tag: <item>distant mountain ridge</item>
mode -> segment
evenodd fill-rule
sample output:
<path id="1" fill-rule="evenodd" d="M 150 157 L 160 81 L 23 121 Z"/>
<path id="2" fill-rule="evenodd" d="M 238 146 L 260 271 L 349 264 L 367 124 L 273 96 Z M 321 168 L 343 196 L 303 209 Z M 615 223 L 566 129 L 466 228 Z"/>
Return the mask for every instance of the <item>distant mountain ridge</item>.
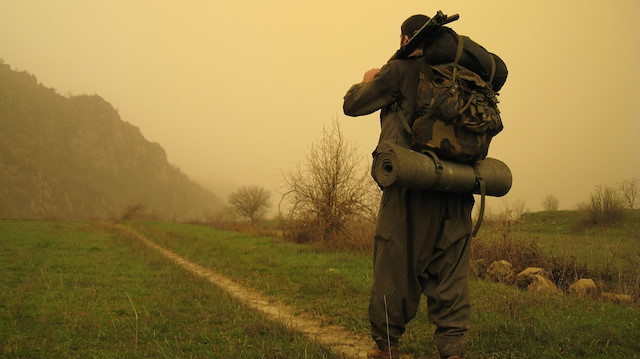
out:
<path id="1" fill-rule="evenodd" d="M 191 180 L 178 169 L 168 163 L 166 154 L 162 147 L 145 139 L 138 128 L 121 120 L 116 110 L 100 96 L 79 95 L 68 98 L 57 94 L 55 90 L 39 84 L 34 74 L 12 70 L 8 64 L 0 63 L 0 218 L 43 218 L 82 219 L 101 218 L 132 205 L 143 205 L 151 212 L 169 219 L 181 220 L 202 219 L 223 206 L 222 201 L 213 194 Z"/>

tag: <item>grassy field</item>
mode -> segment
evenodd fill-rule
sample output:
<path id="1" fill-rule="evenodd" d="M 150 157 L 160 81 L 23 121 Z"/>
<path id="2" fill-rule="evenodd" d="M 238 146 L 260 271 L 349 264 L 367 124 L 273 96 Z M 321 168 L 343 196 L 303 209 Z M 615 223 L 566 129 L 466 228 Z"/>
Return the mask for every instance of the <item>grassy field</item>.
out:
<path id="1" fill-rule="evenodd" d="M 258 314 L 239 305 L 212 285 L 185 272 L 134 240 L 100 226 L 82 223 L 23 221 L 0 221 L 0 275 L 3 279 L 0 297 L 0 354 L 4 357 L 67 357 L 269 358 L 333 358 L 333 354 L 289 330 L 267 321 Z M 252 237 L 234 232 L 214 230 L 205 226 L 139 222 L 129 226 L 153 241 L 203 266 L 213 269 L 279 300 L 365 335 L 368 331 L 367 306 L 371 279 L 371 259 L 368 253 L 332 253 L 264 237 Z M 566 296 L 543 296 L 484 281 L 471 281 L 474 310 L 467 358 L 640 358 L 640 308 Z M 424 302 L 416 319 L 410 325 L 400 348 L 416 357 L 436 357 L 431 336 L 434 328 L 428 324 Z"/>
<path id="2" fill-rule="evenodd" d="M 607 227 L 586 227 L 580 223 L 587 214 L 577 211 L 548 211 L 525 214 L 515 229 L 521 234 L 521 239 L 526 240 L 536 241 L 544 248 L 555 254 L 567 253 L 581 259 L 588 265 L 595 268 L 609 265 L 616 266 L 623 264 L 625 259 L 640 257 L 640 210 L 625 210 L 625 222 L 618 225 Z"/>
<path id="3" fill-rule="evenodd" d="M 211 284 L 193 276 L 137 242 L 127 240 L 90 224 L 28 221 L 0 221 L 0 357 L 11 358 L 334 358 L 332 353 L 286 328 L 268 321 L 252 310 L 248 310 Z"/>

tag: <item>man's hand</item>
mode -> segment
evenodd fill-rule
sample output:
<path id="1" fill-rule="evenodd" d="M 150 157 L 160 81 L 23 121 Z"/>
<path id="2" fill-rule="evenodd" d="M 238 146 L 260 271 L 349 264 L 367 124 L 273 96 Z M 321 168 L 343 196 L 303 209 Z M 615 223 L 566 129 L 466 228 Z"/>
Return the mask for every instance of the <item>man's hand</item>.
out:
<path id="1" fill-rule="evenodd" d="M 369 70 L 364 74 L 363 81 L 364 83 L 372 81 L 374 77 L 380 70 L 379 68 L 374 68 Z"/>

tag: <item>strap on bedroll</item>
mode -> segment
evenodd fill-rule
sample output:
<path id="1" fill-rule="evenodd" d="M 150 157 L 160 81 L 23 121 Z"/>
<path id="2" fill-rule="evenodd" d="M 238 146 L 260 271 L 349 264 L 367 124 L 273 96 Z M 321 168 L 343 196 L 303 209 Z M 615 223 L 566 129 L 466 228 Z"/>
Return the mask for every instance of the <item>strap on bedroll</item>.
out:
<path id="1" fill-rule="evenodd" d="M 476 166 L 472 166 L 472 167 L 476 176 L 476 186 L 480 187 L 481 202 L 480 209 L 476 223 L 472 233 L 472 238 L 476 237 L 482 222 L 485 207 L 486 187 L 485 182 L 483 178 L 480 174 Z"/>

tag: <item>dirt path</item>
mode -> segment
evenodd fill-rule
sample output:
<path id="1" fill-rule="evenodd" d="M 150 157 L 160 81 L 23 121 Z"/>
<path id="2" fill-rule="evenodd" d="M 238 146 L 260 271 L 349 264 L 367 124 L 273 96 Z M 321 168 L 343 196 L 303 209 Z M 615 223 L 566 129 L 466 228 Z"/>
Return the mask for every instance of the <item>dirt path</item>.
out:
<path id="1" fill-rule="evenodd" d="M 348 358 L 366 358 L 366 351 L 372 348 L 372 341 L 368 337 L 364 337 L 352 332 L 341 326 L 324 324 L 320 319 L 308 314 L 296 314 L 295 308 L 275 301 L 255 290 L 247 288 L 220 274 L 192 262 L 165 248 L 160 246 L 128 227 L 121 225 L 114 225 L 114 228 L 131 237 L 140 241 L 149 247 L 159 252 L 185 269 L 208 280 L 225 291 L 237 300 L 263 313 L 272 320 L 277 321 L 298 331 L 329 348 L 334 352 Z"/>

